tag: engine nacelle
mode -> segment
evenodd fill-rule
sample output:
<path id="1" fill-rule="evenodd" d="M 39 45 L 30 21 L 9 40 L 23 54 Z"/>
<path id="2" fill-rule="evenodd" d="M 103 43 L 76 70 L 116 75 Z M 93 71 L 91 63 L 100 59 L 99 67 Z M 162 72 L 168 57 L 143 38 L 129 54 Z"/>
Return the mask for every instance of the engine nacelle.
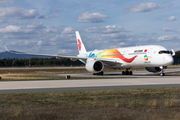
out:
<path id="1" fill-rule="evenodd" d="M 160 67 L 146 67 L 145 69 L 150 72 L 161 72 L 161 71 Z"/>
<path id="2" fill-rule="evenodd" d="M 88 71 L 94 73 L 98 73 L 102 71 L 103 71 L 104 67 L 103 63 L 101 61 L 93 60 L 87 60 L 87 62 L 85 66 L 85 67 L 87 70 Z"/>

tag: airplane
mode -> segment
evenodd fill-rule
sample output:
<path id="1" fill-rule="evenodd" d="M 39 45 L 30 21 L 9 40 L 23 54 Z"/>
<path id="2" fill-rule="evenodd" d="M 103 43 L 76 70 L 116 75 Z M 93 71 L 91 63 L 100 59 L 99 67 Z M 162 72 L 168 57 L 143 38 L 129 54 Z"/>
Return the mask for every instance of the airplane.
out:
<path id="1" fill-rule="evenodd" d="M 86 70 L 90 72 L 94 75 L 102 75 L 104 74 L 103 69 L 106 68 L 115 69 L 119 69 L 123 68 L 127 70 L 126 71 L 122 71 L 122 75 L 131 75 L 134 73 L 131 71 L 129 71 L 130 68 L 143 67 L 149 72 L 160 73 L 160 77 L 165 75 L 164 70 L 167 66 L 173 63 L 173 57 L 175 54 L 174 50 L 170 51 L 163 47 L 158 45 L 149 45 L 139 46 L 129 47 L 119 48 L 100 50 L 96 50 L 87 52 L 85 47 L 80 36 L 79 31 L 75 31 L 76 37 L 79 53 L 79 55 L 75 56 L 58 55 L 40 54 L 25 53 L 13 52 L 7 49 L 5 45 L 6 50 L 11 53 L 16 54 L 34 55 L 41 56 L 47 56 L 59 58 L 69 58 L 72 60 L 80 60 L 83 64 L 84 62 Z"/>

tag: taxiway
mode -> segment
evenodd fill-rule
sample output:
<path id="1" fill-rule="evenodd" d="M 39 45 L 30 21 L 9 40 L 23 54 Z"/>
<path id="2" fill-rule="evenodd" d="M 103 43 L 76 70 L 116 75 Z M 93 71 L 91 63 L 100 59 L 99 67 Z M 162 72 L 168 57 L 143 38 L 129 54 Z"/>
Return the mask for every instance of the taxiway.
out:
<path id="1" fill-rule="evenodd" d="M 66 80 L 55 80 L 35 81 L 14 81 L 0 82 L 0 94 L 17 93 L 23 93 L 42 92 L 48 92 L 67 91 L 71 91 L 92 90 L 97 90 L 118 89 L 124 89 L 145 88 L 150 88 L 171 87 L 180 87 L 180 75 L 176 74 L 177 75 L 169 75 L 162 77 L 158 75 L 154 74 L 149 74 L 148 72 L 144 71 L 136 71 L 133 76 L 123 76 L 119 73 L 106 73 L 105 76 L 116 76 L 115 78 L 107 79 L 108 78 L 104 79 L 103 78 L 99 79 L 84 79 L 70 80 L 72 79 Z M 167 69 L 166 72 L 180 72 L 179 68 L 175 69 Z M 77 75 L 80 76 L 86 76 L 86 75 L 87 74 L 70 74 L 75 76 Z M 87 75 L 87 76 L 93 76 L 94 75 L 88 74 Z M 66 74 L 60 74 L 64 76 Z M 103 76 L 98 76 L 101 77 Z"/>

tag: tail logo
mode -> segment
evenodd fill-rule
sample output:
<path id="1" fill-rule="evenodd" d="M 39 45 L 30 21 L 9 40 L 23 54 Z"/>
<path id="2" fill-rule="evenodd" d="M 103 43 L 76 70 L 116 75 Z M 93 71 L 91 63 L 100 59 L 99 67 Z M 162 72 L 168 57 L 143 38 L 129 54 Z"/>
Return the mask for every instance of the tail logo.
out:
<path id="1" fill-rule="evenodd" d="M 80 52 L 81 50 L 81 42 L 78 38 L 78 46 Z"/>

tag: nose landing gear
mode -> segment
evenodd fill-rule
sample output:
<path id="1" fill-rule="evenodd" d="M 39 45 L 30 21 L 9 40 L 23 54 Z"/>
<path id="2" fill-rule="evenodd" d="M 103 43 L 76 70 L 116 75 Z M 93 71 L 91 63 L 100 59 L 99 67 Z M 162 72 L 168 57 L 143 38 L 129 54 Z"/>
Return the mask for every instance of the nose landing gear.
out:
<path id="1" fill-rule="evenodd" d="M 164 70 L 162 65 L 160 68 L 161 70 L 160 76 L 165 76 Z"/>
<path id="2" fill-rule="evenodd" d="M 165 73 L 160 73 L 160 76 L 165 76 Z"/>

